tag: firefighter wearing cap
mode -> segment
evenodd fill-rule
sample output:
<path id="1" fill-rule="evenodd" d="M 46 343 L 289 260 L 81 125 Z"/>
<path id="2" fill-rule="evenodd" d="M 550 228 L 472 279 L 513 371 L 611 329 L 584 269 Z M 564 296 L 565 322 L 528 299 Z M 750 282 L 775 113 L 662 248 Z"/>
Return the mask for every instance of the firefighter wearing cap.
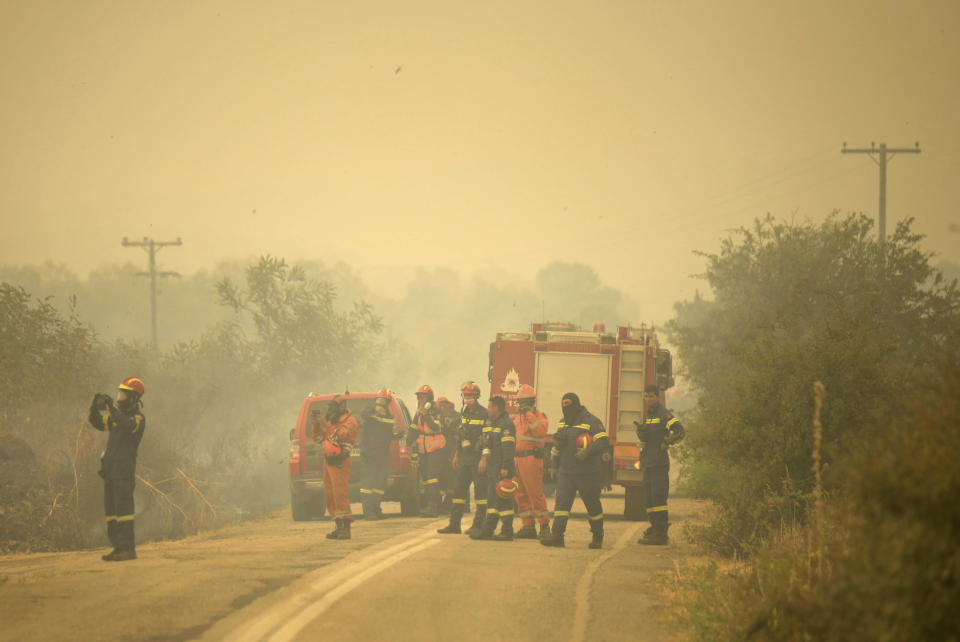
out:
<path id="1" fill-rule="evenodd" d="M 519 412 L 514 419 L 517 440 L 515 460 L 518 488 L 516 495 L 518 513 L 522 521 L 522 526 L 515 536 L 519 539 L 536 539 L 538 535 L 534 523 L 538 523 L 540 528 L 539 537 L 544 539 L 550 535 L 550 518 L 543 487 L 543 458 L 548 428 L 547 416 L 536 409 L 536 390 L 531 386 L 523 383 L 518 391 L 517 400 Z"/>
<path id="2" fill-rule="evenodd" d="M 480 534 L 485 519 L 487 507 L 487 476 L 479 472 L 478 467 L 481 456 L 483 429 L 488 420 L 488 411 L 479 402 L 480 388 L 475 382 L 469 381 L 462 384 L 461 391 L 463 402 L 459 432 L 452 464 L 455 474 L 455 480 L 449 525 L 437 531 L 442 534 L 461 534 L 461 521 L 467 505 L 471 483 L 474 489 L 475 511 L 473 523 L 468 533 Z"/>
<path id="3" fill-rule="evenodd" d="M 394 436 L 395 421 L 389 410 L 391 399 L 390 393 L 385 387 L 377 393 L 374 406 L 364 416 L 360 434 L 361 446 L 361 462 L 363 474 L 360 491 L 364 518 L 374 520 L 383 519 L 381 502 L 385 493 L 388 473 L 390 446 Z"/>
<path id="4" fill-rule="evenodd" d="M 452 463 L 457 450 L 461 420 L 460 413 L 456 411 L 454 404 L 445 397 L 440 397 L 437 401 L 440 412 L 440 420 L 446 443 L 442 463 L 442 468 L 440 478 L 442 498 L 441 510 L 442 514 L 449 514 L 451 509 L 455 482 L 455 473 Z"/>
<path id="5" fill-rule="evenodd" d="M 424 517 L 435 517 L 439 515 L 441 497 L 440 486 L 440 476 L 443 466 L 444 450 L 446 443 L 439 414 L 439 409 L 434 402 L 434 393 L 430 386 L 424 385 L 416 390 L 418 409 L 409 428 L 406 441 L 408 450 L 412 450 L 411 461 L 418 465 L 423 485 L 423 506 L 420 515 Z"/>
<path id="6" fill-rule="evenodd" d="M 670 463 L 668 448 L 683 439 L 685 432 L 681 423 L 660 402 L 660 390 L 657 384 L 649 384 L 644 389 L 645 418 L 643 423 L 635 422 L 638 438 L 643 445 L 640 455 L 640 464 L 644 473 L 644 489 L 646 509 L 651 525 L 637 543 L 647 545 L 668 545 L 668 530 L 669 526 L 667 500 L 669 489 L 669 467 Z"/>
<path id="7" fill-rule="evenodd" d="M 514 460 L 516 447 L 516 432 L 513 420 L 506 411 L 506 404 L 503 396 L 495 396 L 490 399 L 488 411 L 489 419 L 482 432 L 482 448 L 478 471 L 487 475 L 488 485 L 487 496 L 489 501 L 484 522 L 480 533 L 471 532 L 470 537 L 474 539 L 490 539 L 504 541 L 512 541 L 514 537 L 513 528 L 515 483 L 512 479 L 516 473 Z M 501 522 L 501 531 L 495 534 L 498 522 Z"/>
<path id="8" fill-rule="evenodd" d="M 108 537 L 113 547 L 112 551 L 102 556 L 103 561 L 124 561 L 136 559 L 134 523 L 134 492 L 137 451 L 145 429 L 145 419 L 141 409 L 141 399 L 145 391 L 144 383 L 138 377 L 128 377 L 119 385 L 116 403 L 108 394 L 95 394 L 91 404 L 88 420 L 92 428 L 109 433 L 106 449 L 101 459 L 101 468 L 99 473 L 104 480 L 104 504 Z"/>
<path id="9" fill-rule="evenodd" d="M 554 509 L 554 520 L 551 536 L 540 540 L 542 545 L 564 547 L 564 535 L 575 495 L 579 493 L 587 511 L 592 538 L 589 548 L 601 548 L 603 539 L 603 513 L 600 497 L 603 481 L 603 469 L 602 454 L 609 448 L 609 438 L 600 420 L 589 412 L 581 403 L 578 396 L 571 392 L 562 396 L 562 408 L 563 418 L 558 424 L 558 429 L 554 436 L 554 457 L 558 461 L 557 492 Z"/>
<path id="10" fill-rule="evenodd" d="M 312 414 L 314 439 L 322 442 L 322 449 L 324 456 L 324 492 L 327 511 L 334 518 L 336 526 L 326 537 L 330 539 L 346 540 L 351 538 L 351 529 L 352 517 L 350 505 L 348 485 L 352 463 L 350 454 L 358 439 L 359 429 L 358 422 L 352 412 L 347 409 L 346 398 L 340 394 L 331 399 L 325 416 L 321 418 L 319 409 Z"/>

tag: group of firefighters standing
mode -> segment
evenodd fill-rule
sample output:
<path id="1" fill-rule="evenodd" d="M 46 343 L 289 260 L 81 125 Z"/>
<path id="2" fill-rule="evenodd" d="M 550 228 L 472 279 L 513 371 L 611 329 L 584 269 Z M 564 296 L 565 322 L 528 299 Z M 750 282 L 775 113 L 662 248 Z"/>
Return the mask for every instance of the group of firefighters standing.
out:
<path id="1" fill-rule="evenodd" d="M 549 419 L 536 408 L 536 392 L 531 385 L 521 385 L 516 398 L 519 413 L 511 419 L 503 396 L 492 396 L 486 408 L 479 403 L 480 387 L 470 380 L 461 387 L 462 407 L 459 413 L 445 396 L 435 400 L 433 389 L 425 384 L 416 390 L 418 405 L 404 440 L 412 465 L 418 472 L 422 486 L 422 517 L 437 517 L 443 511 L 449 510 L 449 523 L 437 533 L 458 534 L 473 491 L 474 520 L 466 532 L 471 538 L 496 540 L 539 539 L 544 546 L 561 547 L 575 496 L 579 493 L 587 512 L 592 538 L 589 548 L 602 548 L 604 517 L 600 497 L 604 482 L 604 454 L 610 450 L 609 437 L 601 421 L 587 410 L 573 391 L 562 396 L 562 419 L 558 422 L 550 453 L 551 473 L 557 484 L 552 529 L 543 486 L 544 459 L 547 455 Z M 386 487 L 390 445 L 395 424 L 389 409 L 391 394 L 384 388 L 378 392 L 374 407 L 359 420 L 347 409 L 345 396 L 334 396 L 324 417 L 316 410 L 313 416 L 314 437 L 323 444 L 325 501 L 337 527 L 326 536 L 331 539 L 350 539 L 351 517 L 348 487 L 351 465 L 350 453 L 363 431 L 361 495 L 364 519 L 382 519 L 380 504 Z M 645 498 L 651 526 L 639 541 L 644 544 L 667 544 L 668 447 L 684 437 L 683 425 L 659 403 L 660 390 L 654 383 L 645 389 L 646 415 L 643 422 L 635 422 L 642 448 L 639 462 L 645 473 Z M 513 532 L 514 514 L 521 518 L 521 530 Z"/>

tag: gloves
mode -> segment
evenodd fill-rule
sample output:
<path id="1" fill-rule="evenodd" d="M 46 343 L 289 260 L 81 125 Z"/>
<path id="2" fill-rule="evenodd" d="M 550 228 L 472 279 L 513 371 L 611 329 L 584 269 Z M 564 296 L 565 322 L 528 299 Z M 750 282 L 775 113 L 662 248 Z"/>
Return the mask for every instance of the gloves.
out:
<path id="1" fill-rule="evenodd" d="M 588 456 L 588 448 L 579 448 L 574 456 L 577 460 L 582 461 L 586 460 Z"/>

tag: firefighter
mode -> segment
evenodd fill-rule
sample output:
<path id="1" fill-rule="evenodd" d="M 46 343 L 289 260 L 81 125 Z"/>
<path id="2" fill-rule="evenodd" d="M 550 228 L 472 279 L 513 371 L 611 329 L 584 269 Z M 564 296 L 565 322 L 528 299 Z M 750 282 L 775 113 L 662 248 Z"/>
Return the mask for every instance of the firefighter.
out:
<path id="1" fill-rule="evenodd" d="M 575 495 L 579 493 L 587 511 L 592 538 L 588 548 L 597 549 L 602 548 L 603 534 L 603 514 L 600 496 L 603 481 L 602 454 L 609 448 L 609 439 L 601 421 L 587 410 L 575 393 L 569 392 L 562 397 L 561 407 L 563 418 L 558 424 L 558 429 L 554 436 L 553 460 L 558 462 L 557 489 L 552 532 L 550 536 L 540 540 L 541 545 L 563 547 L 565 531 Z"/>
<path id="2" fill-rule="evenodd" d="M 113 547 L 112 551 L 102 556 L 103 561 L 124 561 L 136 559 L 134 521 L 135 517 L 134 494 L 137 451 L 145 429 L 145 419 L 141 409 L 141 399 L 145 391 L 144 381 L 136 377 L 128 377 L 119 384 L 116 402 L 108 395 L 100 393 L 94 395 L 88 418 L 89 424 L 96 430 L 109 432 L 105 451 L 101 458 L 100 476 L 104 479 L 104 504 L 108 537 Z"/>
<path id="3" fill-rule="evenodd" d="M 506 404 L 503 396 L 495 396 L 490 399 L 488 410 L 489 419 L 482 432 L 482 449 L 477 471 L 487 475 L 487 496 L 490 502 L 487 509 L 481 532 L 470 532 L 471 539 L 490 539 L 502 541 L 512 541 L 514 537 L 513 529 L 514 505 L 514 498 L 517 485 L 513 478 L 516 473 L 514 460 L 516 447 L 516 430 L 513 422 L 506 410 Z M 498 522 L 501 522 L 501 531 L 495 534 Z"/>
<path id="4" fill-rule="evenodd" d="M 377 520 L 384 518 L 381 508 L 381 502 L 385 493 L 388 473 L 390 446 L 394 436 L 395 421 L 389 410 L 392 395 L 384 388 L 377 392 L 374 405 L 364 419 L 361 431 L 361 460 L 363 475 L 360 492 L 364 519 Z"/>
<path id="5" fill-rule="evenodd" d="M 668 517 L 667 500 L 669 489 L 669 467 L 670 463 L 668 447 L 677 443 L 684 437 L 685 432 L 681 423 L 660 402 L 660 390 L 657 384 L 649 384 L 644 388 L 645 419 L 643 423 L 635 422 L 637 435 L 643 445 L 640 455 L 640 462 L 644 475 L 644 485 L 646 509 L 651 525 L 637 542 L 646 545 L 668 545 Z"/>
<path id="6" fill-rule="evenodd" d="M 440 476 L 442 499 L 441 510 L 442 514 L 449 514 L 451 510 L 455 480 L 455 476 L 452 462 L 457 450 L 461 417 L 460 413 L 456 411 L 454 404 L 445 397 L 440 397 L 437 401 L 439 406 L 441 423 L 446 442 L 444 449 L 443 464 Z"/>
<path id="7" fill-rule="evenodd" d="M 411 463 L 418 467 L 423 484 L 423 507 L 420 513 L 421 517 L 438 517 L 440 507 L 440 475 L 443 466 L 444 448 L 446 444 L 439 415 L 439 410 L 434 401 L 434 393 L 430 386 L 424 385 L 416 390 L 418 408 L 408 431 L 406 444 L 411 451 Z"/>
<path id="8" fill-rule="evenodd" d="M 482 431 L 488 420 L 488 412 L 479 402 L 480 386 L 471 380 L 461 386 L 462 405 L 460 429 L 452 464 L 455 474 L 455 480 L 449 525 L 437 531 L 442 534 L 461 533 L 461 521 L 466 508 L 471 483 L 473 485 L 476 510 L 472 526 L 466 533 L 480 534 L 485 519 L 487 507 L 487 476 L 478 472 L 478 466 L 481 456 Z"/>
<path id="9" fill-rule="evenodd" d="M 536 409 L 536 390 L 531 386 L 523 383 L 518 391 L 517 400 L 519 413 L 514 420 L 517 440 L 515 462 L 517 474 L 518 488 L 516 495 L 519 514 L 522 520 L 522 527 L 516 534 L 517 539 L 536 539 L 538 535 L 534 525 L 535 521 L 539 524 L 539 538 L 544 539 L 550 535 L 550 515 L 548 511 L 543 486 L 543 460 L 548 424 L 547 416 Z"/>
<path id="10" fill-rule="evenodd" d="M 328 539 L 346 540 L 351 538 L 351 526 L 352 518 L 348 488 L 350 472 L 352 464 L 350 454 L 357 441 L 359 430 L 357 419 L 347 408 L 346 398 L 339 394 L 332 397 L 325 415 L 321 420 L 319 409 L 313 412 L 313 429 L 314 439 L 322 442 L 322 451 L 324 455 L 324 491 L 327 510 L 335 520 L 335 529 L 326 535 Z"/>

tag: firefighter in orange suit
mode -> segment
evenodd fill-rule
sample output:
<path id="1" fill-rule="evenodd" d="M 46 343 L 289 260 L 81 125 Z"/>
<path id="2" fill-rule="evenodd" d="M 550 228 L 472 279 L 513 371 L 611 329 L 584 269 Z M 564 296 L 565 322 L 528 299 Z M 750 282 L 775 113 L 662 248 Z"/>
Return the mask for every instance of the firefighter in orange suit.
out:
<path id="1" fill-rule="evenodd" d="M 443 426 L 438 407 L 434 400 L 434 392 L 430 386 L 424 385 L 416 390 L 418 409 L 409 427 L 406 442 L 408 448 L 411 452 L 411 462 L 418 466 L 423 484 L 423 508 L 420 515 L 424 517 L 438 517 L 441 499 L 440 476 L 444 466 L 446 439 L 443 432 Z"/>
<path id="2" fill-rule="evenodd" d="M 328 539 L 350 539 L 352 518 L 348 488 L 351 466 L 350 452 L 357 441 L 359 430 L 358 421 L 346 407 L 346 398 L 337 394 L 330 402 L 325 417 L 321 418 L 318 411 L 314 411 L 313 418 L 314 439 L 322 442 L 322 449 L 324 456 L 324 492 L 327 511 L 335 520 L 336 528 L 327 535 Z"/>
<path id="3" fill-rule="evenodd" d="M 141 411 L 141 398 L 145 391 L 144 383 L 138 377 L 128 377 L 119 386 L 116 402 L 108 395 L 99 393 L 94 396 L 89 413 L 88 421 L 93 428 L 109 433 L 105 452 L 101 458 L 101 468 L 99 473 L 104 480 L 104 502 L 108 537 L 113 547 L 112 551 L 102 556 L 103 561 L 125 561 L 136 559 L 134 525 L 134 502 L 135 472 L 138 447 L 145 429 L 145 419 Z"/>
<path id="4" fill-rule="evenodd" d="M 522 521 L 522 527 L 516 534 L 517 539 L 537 539 L 537 532 L 534 525 L 535 520 L 539 525 L 539 535 L 541 539 L 550 536 L 550 517 L 543 488 L 543 458 L 548 428 L 548 418 L 536 409 L 536 390 L 531 386 L 523 383 L 518 391 L 517 402 L 520 412 L 514 420 L 516 428 L 516 450 L 515 459 L 518 487 L 516 498 L 518 513 Z"/>

